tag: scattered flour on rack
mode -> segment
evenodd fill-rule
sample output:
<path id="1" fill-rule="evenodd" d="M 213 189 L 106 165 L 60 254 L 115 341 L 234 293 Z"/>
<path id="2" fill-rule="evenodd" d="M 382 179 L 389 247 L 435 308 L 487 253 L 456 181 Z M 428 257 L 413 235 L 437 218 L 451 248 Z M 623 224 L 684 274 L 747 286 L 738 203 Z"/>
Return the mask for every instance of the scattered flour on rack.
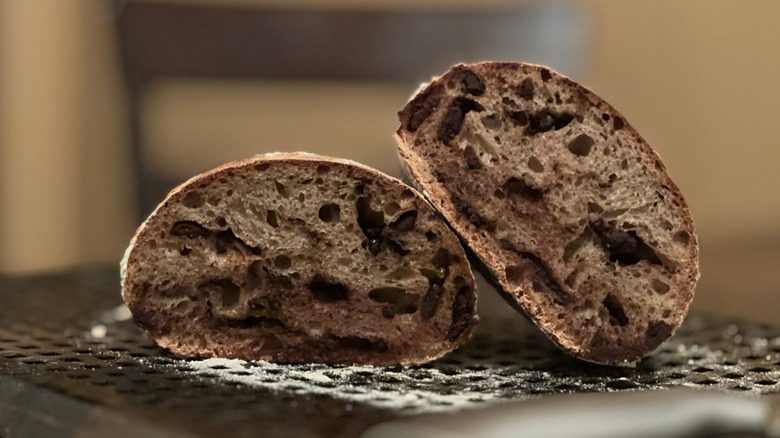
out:
<path id="1" fill-rule="evenodd" d="M 501 389 L 506 387 L 505 381 L 510 380 L 512 376 L 502 376 L 489 370 L 463 371 L 452 377 L 434 368 L 404 370 L 399 368 L 386 368 L 367 366 L 283 365 L 260 361 L 247 361 L 235 359 L 216 359 L 182 360 L 167 366 L 190 369 L 189 373 L 200 377 L 282 392 L 324 395 L 350 403 L 361 403 L 383 408 L 398 410 L 411 414 L 452 411 L 505 400 Z"/>

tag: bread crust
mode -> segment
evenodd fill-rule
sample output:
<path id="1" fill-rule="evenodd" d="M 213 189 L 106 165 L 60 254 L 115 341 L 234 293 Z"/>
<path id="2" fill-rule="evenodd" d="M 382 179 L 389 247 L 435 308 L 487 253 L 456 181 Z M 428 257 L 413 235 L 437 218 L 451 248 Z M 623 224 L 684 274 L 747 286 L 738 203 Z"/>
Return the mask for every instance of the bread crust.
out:
<path id="1" fill-rule="evenodd" d="M 698 240 L 687 204 L 655 151 L 615 109 L 591 91 L 542 65 L 487 62 L 456 66 L 421 90 L 399 114 L 401 125 L 395 136 L 404 172 L 441 212 L 484 267 L 485 274 L 495 280 L 503 295 L 563 350 L 583 360 L 603 364 L 631 364 L 655 350 L 682 322 L 691 301 L 698 276 Z"/>
<path id="2" fill-rule="evenodd" d="M 158 344 L 181 356 L 242 358 L 295 363 L 314 362 L 340 364 L 409 365 L 424 363 L 444 355 L 466 341 L 477 320 L 473 276 L 460 243 L 434 208 L 418 193 L 396 179 L 352 161 L 302 153 L 274 153 L 228 163 L 194 177 L 173 190 L 137 230 L 121 263 L 122 295 L 137 324 Z"/>

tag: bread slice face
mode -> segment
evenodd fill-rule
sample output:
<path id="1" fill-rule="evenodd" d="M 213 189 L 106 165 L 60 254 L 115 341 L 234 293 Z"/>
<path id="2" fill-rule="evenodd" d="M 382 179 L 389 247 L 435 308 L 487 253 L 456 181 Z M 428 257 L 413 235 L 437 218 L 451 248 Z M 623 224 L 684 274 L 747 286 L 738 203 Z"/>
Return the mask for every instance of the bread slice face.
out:
<path id="1" fill-rule="evenodd" d="M 698 276 L 698 239 L 687 205 L 656 153 L 615 109 L 584 87 L 547 68 L 530 64 L 489 62 L 470 65 L 458 65 L 420 91 L 399 114 L 401 125 L 396 137 L 401 160 L 411 180 L 441 212 L 481 262 L 507 298 L 565 351 L 584 360 L 602 364 L 632 364 L 657 348 L 684 321 Z"/>
<path id="2" fill-rule="evenodd" d="M 462 246 L 436 210 L 418 193 L 398 180 L 357 163 L 313 155 L 296 153 L 266 155 L 227 164 L 195 177 L 173 190 L 136 232 L 122 263 L 122 295 L 136 322 L 158 345 L 182 356 L 235 358 L 293 363 L 412 365 L 434 360 L 465 342 L 476 322 L 474 280 Z"/>

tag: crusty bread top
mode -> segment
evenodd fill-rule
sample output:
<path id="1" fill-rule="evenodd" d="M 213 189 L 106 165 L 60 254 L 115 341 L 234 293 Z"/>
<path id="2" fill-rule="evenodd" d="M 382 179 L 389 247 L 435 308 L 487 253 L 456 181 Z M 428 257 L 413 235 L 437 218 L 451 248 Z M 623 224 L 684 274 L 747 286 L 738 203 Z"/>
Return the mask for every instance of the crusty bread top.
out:
<path id="1" fill-rule="evenodd" d="M 122 263 L 123 296 L 139 325 L 160 345 L 184 356 L 214 356 L 294 362 L 354 363 L 382 365 L 423 363 L 440 356 L 464 342 L 476 322 L 474 281 L 462 247 L 439 215 L 424 198 L 398 180 L 355 162 L 301 153 L 264 155 L 224 165 L 194 178 L 173 190 L 138 230 Z"/>
<path id="2" fill-rule="evenodd" d="M 399 114 L 401 125 L 396 136 L 402 162 L 413 181 L 444 215 L 505 292 L 557 344 L 575 356 L 598 363 L 631 363 L 652 351 L 680 325 L 688 308 L 698 276 L 698 241 L 688 207 L 655 151 L 646 143 L 620 113 L 588 89 L 541 65 L 490 62 L 456 66 L 424 88 Z"/>

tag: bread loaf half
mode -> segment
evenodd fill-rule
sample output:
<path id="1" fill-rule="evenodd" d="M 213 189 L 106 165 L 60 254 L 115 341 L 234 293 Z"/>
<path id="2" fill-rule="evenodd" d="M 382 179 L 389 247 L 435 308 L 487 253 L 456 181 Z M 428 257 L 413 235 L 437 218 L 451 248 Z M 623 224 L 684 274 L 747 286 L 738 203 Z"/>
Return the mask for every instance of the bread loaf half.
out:
<path id="1" fill-rule="evenodd" d="M 657 348 L 681 324 L 690 304 L 699 274 L 697 238 L 687 204 L 656 153 L 615 109 L 587 89 L 548 68 L 521 63 L 487 63 L 456 66 L 425 88 L 399 113 L 401 127 L 396 134 L 400 155 L 413 183 L 422 189 L 484 265 L 511 303 L 515 304 L 562 349 L 584 360 L 605 364 L 622 364 L 636 361 Z"/>
<path id="2" fill-rule="evenodd" d="M 465 341 L 476 322 L 474 281 L 461 244 L 437 212 L 414 190 L 395 179 L 356 163 L 306 154 L 272 154 L 227 164 L 195 177 L 173 190 L 136 232 L 122 264 L 122 293 L 136 323 L 159 345 L 183 356 L 253 359 L 297 363 L 401 365 L 419 364 L 440 357 Z"/>

